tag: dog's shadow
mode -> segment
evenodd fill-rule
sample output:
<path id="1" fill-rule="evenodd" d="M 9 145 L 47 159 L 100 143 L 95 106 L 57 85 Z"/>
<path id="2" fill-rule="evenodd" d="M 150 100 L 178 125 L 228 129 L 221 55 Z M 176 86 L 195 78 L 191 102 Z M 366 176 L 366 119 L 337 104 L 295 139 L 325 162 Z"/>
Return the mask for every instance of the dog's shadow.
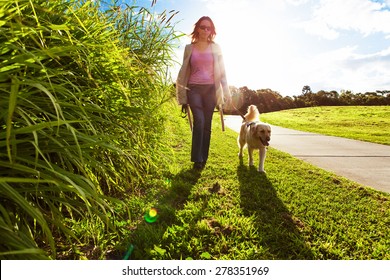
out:
<path id="1" fill-rule="evenodd" d="M 283 202 L 279 199 L 276 191 L 272 184 L 268 179 L 265 173 L 259 173 L 254 166 L 245 166 L 241 160 L 237 170 L 240 186 L 241 206 L 246 216 L 253 216 L 257 225 L 257 229 L 259 237 L 258 244 L 269 252 L 269 258 L 274 259 L 313 259 L 313 255 L 299 231 L 299 227 L 303 224 L 291 215 Z"/>

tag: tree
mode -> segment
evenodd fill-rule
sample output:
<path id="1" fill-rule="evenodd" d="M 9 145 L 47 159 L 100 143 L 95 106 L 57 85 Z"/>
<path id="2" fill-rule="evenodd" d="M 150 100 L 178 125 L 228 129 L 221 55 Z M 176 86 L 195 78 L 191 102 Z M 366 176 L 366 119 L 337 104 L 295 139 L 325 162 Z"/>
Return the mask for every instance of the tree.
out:
<path id="1" fill-rule="evenodd" d="M 305 85 L 302 90 L 302 95 L 312 94 L 312 91 L 310 87 L 311 86 Z"/>

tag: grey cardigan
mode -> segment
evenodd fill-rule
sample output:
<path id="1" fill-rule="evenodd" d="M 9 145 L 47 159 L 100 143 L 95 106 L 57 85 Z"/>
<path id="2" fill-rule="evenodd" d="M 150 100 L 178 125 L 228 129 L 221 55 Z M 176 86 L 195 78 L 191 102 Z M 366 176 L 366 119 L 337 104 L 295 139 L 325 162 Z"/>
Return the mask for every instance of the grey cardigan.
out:
<path id="1" fill-rule="evenodd" d="M 224 98 L 230 98 L 230 93 L 227 81 L 226 76 L 223 58 L 221 50 L 218 44 L 214 43 L 211 44 L 214 61 L 214 79 L 216 91 L 216 99 L 217 105 L 224 105 Z M 190 60 L 192 52 L 193 44 L 188 44 L 185 48 L 182 66 L 181 66 L 176 83 L 176 92 L 177 100 L 180 105 L 187 104 L 187 92 L 188 88 L 187 86 L 190 75 Z"/>

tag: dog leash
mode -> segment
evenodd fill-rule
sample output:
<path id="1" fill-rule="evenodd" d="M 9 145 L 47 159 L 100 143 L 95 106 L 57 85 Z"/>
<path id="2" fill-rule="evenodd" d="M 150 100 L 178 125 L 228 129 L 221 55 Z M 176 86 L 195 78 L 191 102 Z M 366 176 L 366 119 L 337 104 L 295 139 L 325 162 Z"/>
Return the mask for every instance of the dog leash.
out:
<path id="1" fill-rule="evenodd" d="M 188 117 L 188 119 L 191 131 L 193 130 L 193 126 L 192 121 L 190 109 L 188 104 L 184 104 L 186 105 L 182 105 L 182 111 L 181 109 L 182 114 L 182 118 L 184 118 Z"/>
<path id="2" fill-rule="evenodd" d="M 237 109 L 235 105 L 234 105 L 232 101 L 231 100 L 231 105 L 236 112 L 237 113 L 241 116 L 244 121 L 245 121 L 245 118 L 243 114 L 241 114 L 240 110 Z"/>

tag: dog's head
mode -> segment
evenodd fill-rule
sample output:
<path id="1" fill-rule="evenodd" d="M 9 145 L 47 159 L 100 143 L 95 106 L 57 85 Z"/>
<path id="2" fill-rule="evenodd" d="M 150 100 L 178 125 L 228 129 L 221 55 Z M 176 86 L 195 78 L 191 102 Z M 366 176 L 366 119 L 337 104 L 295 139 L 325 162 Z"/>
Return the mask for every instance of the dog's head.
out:
<path id="1" fill-rule="evenodd" d="M 269 142 L 271 138 L 271 126 L 267 124 L 263 123 L 256 123 L 256 124 L 251 130 L 253 138 L 254 137 L 260 139 L 261 143 L 265 146 L 269 146 Z"/>

